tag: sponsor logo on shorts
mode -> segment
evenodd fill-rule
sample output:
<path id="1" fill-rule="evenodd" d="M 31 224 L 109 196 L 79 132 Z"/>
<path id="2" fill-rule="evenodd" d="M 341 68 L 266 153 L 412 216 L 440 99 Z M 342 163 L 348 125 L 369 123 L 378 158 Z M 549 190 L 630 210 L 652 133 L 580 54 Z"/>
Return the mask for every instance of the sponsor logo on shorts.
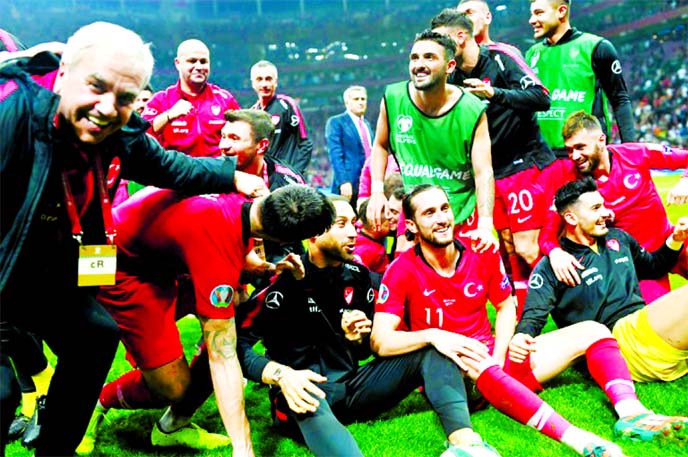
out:
<path id="1" fill-rule="evenodd" d="M 209 299 L 212 305 L 219 308 L 225 308 L 229 306 L 232 302 L 234 295 L 234 289 L 229 285 L 218 285 L 211 291 Z"/>
<path id="2" fill-rule="evenodd" d="M 527 216 L 522 218 L 520 217 L 517 218 L 517 222 L 520 224 L 524 223 L 525 222 L 531 218 L 532 218 L 532 215 Z"/>
<path id="3" fill-rule="evenodd" d="M 372 303 L 374 301 L 375 297 L 375 292 L 373 288 L 370 288 L 367 293 L 367 299 L 368 303 Z"/>

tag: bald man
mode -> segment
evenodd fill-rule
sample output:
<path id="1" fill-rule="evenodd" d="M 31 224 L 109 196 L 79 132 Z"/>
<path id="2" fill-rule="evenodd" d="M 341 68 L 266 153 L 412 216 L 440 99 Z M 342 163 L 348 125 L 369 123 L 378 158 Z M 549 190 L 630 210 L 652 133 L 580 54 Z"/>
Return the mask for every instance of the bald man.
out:
<path id="1" fill-rule="evenodd" d="M 151 123 L 150 133 L 166 148 L 175 149 L 193 156 L 206 156 L 213 157 L 221 155 L 219 148 L 221 130 L 225 123 L 224 116 L 225 111 L 239 109 L 240 105 L 231 93 L 208 81 L 210 73 L 210 53 L 208 48 L 202 41 L 195 39 L 184 40 L 178 47 L 175 65 L 179 74 L 178 82 L 162 91 L 156 93 L 148 103 L 141 117 Z"/>

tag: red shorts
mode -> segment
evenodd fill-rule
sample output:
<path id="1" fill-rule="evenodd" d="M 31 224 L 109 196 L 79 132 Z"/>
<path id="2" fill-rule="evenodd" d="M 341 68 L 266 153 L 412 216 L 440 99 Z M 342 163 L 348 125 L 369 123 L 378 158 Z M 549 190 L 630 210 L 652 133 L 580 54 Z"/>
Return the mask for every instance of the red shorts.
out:
<path id="1" fill-rule="evenodd" d="M 534 376 L 530 363 L 530 356 L 522 363 L 516 363 L 507 358 L 504 365 L 504 371 L 509 375 L 518 381 L 532 391 L 536 393 L 540 392 L 544 389 Z"/>
<path id="2" fill-rule="evenodd" d="M 538 229 L 542 226 L 544 218 L 552 201 L 547 196 L 548 189 L 543 187 L 541 175 L 543 171 L 539 170 L 535 165 L 530 168 L 507 177 L 496 180 L 495 185 L 494 224 L 497 230 L 510 228 L 512 233 Z"/>
<path id="3" fill-rule="evenodd" d="M 567 183 L 579 179 L 580 177 L 573 161 L 567 158 L 558 158 L 553 163 L 546 167 L 541 172 L 541 177 L 542 185 L 544 190 L 548 208 L 553 205 L 555 195 L 557 190 Z"/>
<path id="4" fill-rule="evenodd" d="M 154 282 L 143 281 L 137 277 L 118 270 L 116 277 L 118 283 L 114 286 L 102 287 L 97 299 L 109 311 L 120 328 L 121 333 L 120 338 L 137 367 L 144 369 L 155 369 L 180 358 L 184 354 L 175 318 L 175 306 L 177 295 L 176 279 L 172 276 L 167 279 L 157 275 Z"/>
<path id="5" fill-rule="evenodd" d="M 453 229 L 454 237 L 457 238 L 462 236 L 466 236 L 467 233 L 478 228 L 478 219 L 477 206 L 470 216 L 462 222 L 454 225 L 454 231 Z"/>

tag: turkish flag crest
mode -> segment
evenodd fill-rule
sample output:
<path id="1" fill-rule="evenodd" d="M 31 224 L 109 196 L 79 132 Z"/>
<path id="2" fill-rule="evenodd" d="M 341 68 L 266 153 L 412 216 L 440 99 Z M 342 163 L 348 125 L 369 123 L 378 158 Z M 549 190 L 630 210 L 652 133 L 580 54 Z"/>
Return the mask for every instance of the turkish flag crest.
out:
<path id="1" fill-rule="evenodd" d="M 608 248 L 617 252 L 619 252 L 620 248 L 620 245 L 617 239 L 611 239 L 607 241 L 607 246 Z"/>
<path id="2" fill-rule="evenodd" d="M 351 304 L 353 297 L 354 291 L 353 287 L 349 286 L 347 286 L 344 290 L 344 296 L 345 302 L 349 305 Z"/>

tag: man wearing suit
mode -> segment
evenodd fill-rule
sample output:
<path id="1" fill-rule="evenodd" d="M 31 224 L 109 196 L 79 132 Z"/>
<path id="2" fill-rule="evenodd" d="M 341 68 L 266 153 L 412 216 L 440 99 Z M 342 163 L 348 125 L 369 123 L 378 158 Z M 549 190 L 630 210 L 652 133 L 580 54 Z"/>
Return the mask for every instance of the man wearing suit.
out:
<path id="1" fill-rule="evenodd" d="M 366 158 L 370 155 L 372 140 L 372 130 L 370 124 L 364 117 L 367 106 L 367 90 L 361 86 L 351 86 L 345 90 L 343 95 L 346 111 L 328 119 L 326 126 L 326 136 L 328 149 L 333 171 L 332 192 L 344 196 L 355 204 L 361 171 Z"/>

